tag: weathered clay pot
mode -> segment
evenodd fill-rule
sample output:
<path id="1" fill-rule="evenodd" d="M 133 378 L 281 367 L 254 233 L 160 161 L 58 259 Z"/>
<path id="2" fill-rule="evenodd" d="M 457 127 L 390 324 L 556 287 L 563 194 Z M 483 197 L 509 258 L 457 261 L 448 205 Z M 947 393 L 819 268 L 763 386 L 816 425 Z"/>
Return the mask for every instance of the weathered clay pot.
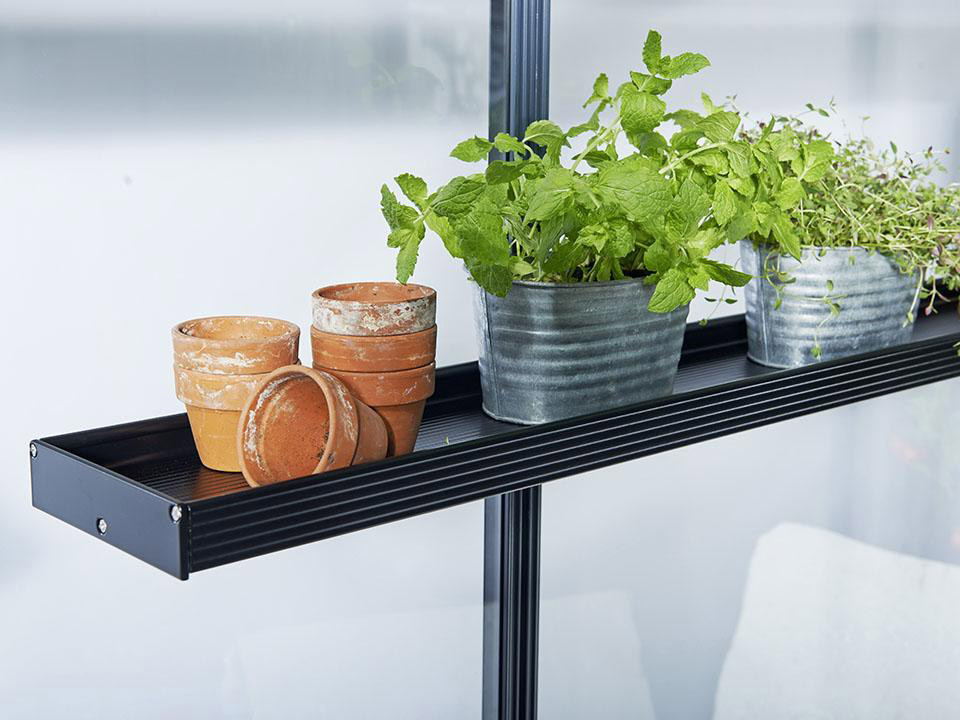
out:
<path id="1" fill-rule="evenodd" d="M 403 370 L 426 366 L 435 360 L 437 330 L 435 325 L 419 332 L 387 336 L 362 336 L 340 335 L 323 332 L 311 326 L 311 341 L 314 367 L 357 372 L 379 372 Z"/>
<path id="2" fill-rule="evenodd" d="M 432 362 L 429 366 L 398 371 L 377 373 L 351 372 L 332 369 L 326 370 L 341 380 L 355 398 L 375 409 L 385 423 L 389 441 L 388 456 L 402 455 L 413 451 L 426 401 L 434 393 L 435 377 L 435 366 Z"/>
<path id="3" fill-rule="evenodd" d="M 263 378 L 244 406 L 235 434 L 236 447 L 244 477 L 252 487 L 275 483 L 384 458 L 387 451 L 387 434 L 382 419 L 365 404 L 355 399 L 341 382 L 327 373 L 299 366 L 288 366 L 276 370 Z"/>
<path id="4" fill-rule="evenodd" d="M 279 319 L 251 316 L 219 316 L 195 319 L 178 324 L 172 331 L 175 361 L 176 366 L 207 373 L 226 374 L 246 374 L 267 373 L 279 367 L 296 363 L 298 359 L 300 329 L 296 325 Z"/>
<path id="5" fill-rule="evenodd" d="M 339 335 L 370 336 L 394 335 L 421 332 L 434 326 L 436 315 L 436 292 L 428 287 L 412 284 L 365 282 L 327 286 L 313 292 L 313 326 L 320 331 Z"/>
<path id="6" fill-rule="evenodd" d="M 174 350 L 174 371 L 177 396 L 186 406 L 192 432 L 202 464 L 210 469 L 237 473 L 241 470 L 236 450 L 236 431 L 241 409 L 249 395 L 266 375 L 275 368 L 297 362 L 300 329 L 295 325 L 278 319 L 244 316 L 223 316 L 196 319 L 179 324 L 172 331 Z"/>

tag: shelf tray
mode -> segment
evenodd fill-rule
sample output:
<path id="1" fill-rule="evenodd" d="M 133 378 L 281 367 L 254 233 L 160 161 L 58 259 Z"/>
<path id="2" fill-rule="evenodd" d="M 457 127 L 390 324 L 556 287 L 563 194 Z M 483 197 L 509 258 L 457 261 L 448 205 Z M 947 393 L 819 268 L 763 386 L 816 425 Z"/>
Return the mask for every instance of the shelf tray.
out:
<path id="1" fill-rule="evenodd" d="M 549 481 L 773 422 L 960 375 L 956 344 L 960 338 L 960 324 L 952 307 L 917 321 L 913 343 L 882 351 L 787 371 L 761 367 L 746 359 L 746 336 L 743 315 L 688 327 L 673 396 L 532 428 L 496 422 L 482 412 L 478 370 L 475 362 L 438 369 L 435 395 L 427 404 L 416 451 L 409 455 L 262 488 L 248 488 L 241 475 L 211 471 L 200 465 L 185 414 L 36 440 L 31 444 L 33 505 L 179 578 L 198 571 Z"/>

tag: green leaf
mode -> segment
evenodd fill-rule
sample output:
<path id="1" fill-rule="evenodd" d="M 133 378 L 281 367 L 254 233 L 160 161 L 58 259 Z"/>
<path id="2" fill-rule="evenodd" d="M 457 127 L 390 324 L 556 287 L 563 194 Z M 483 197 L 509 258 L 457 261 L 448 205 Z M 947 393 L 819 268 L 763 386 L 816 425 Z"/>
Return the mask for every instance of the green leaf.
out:
<path id="1" fill-rule="evenodd" d="M 588 252 L 582 245 L 570 242 L 565 242 L 556 246 L 550 256 L 543 264 L 543 272 L 549 275 L 566 275 L 587 259 Z"/>
<path id="2" fill-rule="evenodd" d="M 735 270 L 732 266 L 705 258 L 700 261 L 710 278 L 729 286 L 738 287 L 745 286 L 754 276 Z"/>
<path id="3" fill-rule="evenodd" d="M 684 272 L 676 268 L 671 268 L 663 273 L 656 285 L 654 292 L 648 305 L 648 309 L 652 312 L 663 313 L 669 312 L 692 301 L 696 294 L 694 288 L 690 285 Z"/>
<path id="4" fill-rule="evenodd" d="M 429 211 L 423 216 L 427 227 L 428 227 L 440 237 L 446 249 L 451 256 L 455 258 L 463 258 L 463 254 L 459 238 L 447 218 L 436 215 L 433 211 Z"/>
<path id="5" fill-rule="evenodd" d="M 685 52 L 671 59 L 666 63 L 662 63 L 659 74 L 668 79 L 675 79 L 687 75 L 696 73 L 710 65 L 709 60 L 701 54 Z"/>
<path id="6" fill-rule="evenodd" d="M 527 222 L 542 221 L 563 212 L 572 196 L 574 184 L 573 174 L 567 168 L 553 168 L 547 172 L 544 178 L 537 183 L 528 204 L 525 220 Z"/>
<path id="7" fill-rule="evenodd" d="M 591 167 L 598 168 L 614 160 L 605 151 L 597 150 L 592 150 L 585 154 L 583 158 Z"/>
<path id="8" fill-rule="evenodd" d="M 800 181 L 793 177 L 788 177 L 783 180 L 780 189 L 776 194 L 775 198 L 778 205 L 782 210 L 789 210 L 795 207 L 804 198 L 806 194 Z"/>
<path id="9" fill-rule="evenodd" d="M 667 151 L 668 147 L 666 140 L 663 136 L 656 132 L 647 132 L 639 134 L 627 133 L 629 142 L 636 148 L 641 155 L 652 157 L 660 157 Z"/>
<path id="10" fill-rule="evenodd" d="M 704 267 L 699 264 L 685 266 L 684 270 L 687 280 L 691 287 L 704 291 L 709 289 L 710 276 Z"/>
<path id="11" fill-rule="evenodd" d="M 729 164 L 730 170 L 733 174 L 740 178 L 748 178 L 751 174 L 751 152 L 749 144 L 742 142 L 730 142 L 724 146 Z"/>
<path id="12" fill-rule="evenodd" d="M 781 249 L 799 260 L 802 252 L 800 242 L 788 218 L 781 213 L 777 216 L 772 228 L 774 237 Z"/>
<path id="13" fill-rule="evenodd" d="M 695 127 L 699 130 L 710 140 L 714 142 L 729 142 L 733 140 L 740 121 L 739 114 L 732 112 L 723 110 L 709 114 Z"/>
<path id="14" fill-rule="evenodd" d="M 549 159 L 555 163 L 559 161 L 560 149 L 566 142 L 566 135 L 556 123 L 548 120 L 533 121 L 527 128 L 524 138 L 524 143 L 533 143 L 544 148 Z"/>
<path id="15" fill-rule="evenodd" d="M 596 186 L 606 200 L 620 206 L 627 216 L 640 223 L 664 213 L 670 207 L 671 195 L 669 182 L 655 169 L 649 164 L 632 161 L 645 159 L 639 156 L 635 158 L 629 158 L 603 166 L 598 172 L 595 180 Z"/>
<path id="16" fill-rule="evenodd" d="M 584 103 L 582 107 L 586 108 L 591 104 L 595 102 L 602 102 L 609 97 L 609 89 L 608 78 L 605 73 L 601 73 L 594 82 L 592 94 Z"/>
<path id="17" fill-rule="evenodd" d="M 685 246 L 689 257 L 697 259 L 706 257 L 715 249 L 723 244 L 725 238 L 717 228 L 712 228 L 700 229 L 692 239 L 685 242 Z"/>
<path id="18" fill-rule="evenodd" d="M 702 167 L 705 172 L 714 175 L 721 175 L 726 174 L 729 170 L 729 166 L 726 153 L 717 148 L 711 148 L 690 157 L 689 160 L 692 164 Z"/>
<path id="19" fill-rule="evenodd" d="M 493 147 L 493 143 L 485 138 L 477 136 L 460 142 L 450 153 L 451 156 L 466 162 L 475 162 L 486 159 L 489 152 Z"/>
<path id="20" fill-rule="evenodd" d="M 753 204 L 753 209 L 756 215 L 758 225 L 758 229 L 761 235 L 765 237 L 769 236 L 779 213 L 775 208 L 765 201 L 758 201 Z"/>
<path id="21" fill-rule="evenodd" d="M 642 51 L 642 58 L 647 69 L 652 74 L 658 74 L 660 67 L 660 63 L 662 55 L 662 39 L 660 33 L 654 30 L 650 30 L 645 40 Z"/>
<path id="22" fill-rule="evenodd" d="M 488 184 L 496 184 L 509 183 L 521 176 L 527 161 L 493 161 L 487 167 L 485 173 L 485 178 Z"/>
<path id="23" fill-rule="evenodd" d="M 426 182 L 422 179 L 414 175 L 407 173 L 396 176 L 395 180 L 400 188 L 404 195 L 422 211 L 425 205 L 428 193 Z"/>
<path id="24" fill-rule="evenodd" d="M 424 235 L 424 226 L 419 222 L 415 228 L 399 228 L 393 231 L 388 239 L 388 245 L 399 248 L 396 263 L 396 277 L 399 282 L 406 283 L 413 273 L 417 262 L 419 245 Z"/>
<path id="25" fill-rule="evenodd" d="M 709 115 L 717 112 L 721 110 L 720 106 L 715 105 L 710 96 L 705 92 L 701 92 L 701 101 L 703 105 L 705 112 Z"/>
<path id="26" fill-rule="evenodd" d="M 832 145 L 827 140 L 814 140 L 803 147 L 803 168 L 799 175 L 801 180 L 811 183 L 817 182 L 825 175 L 835 157 Z"/>
<path id="27" fill-rule="evenodd" d="M 530 151 L 520 140 L 506 133 L 501 132 L 496 135 L 493 142 L 493 147 L 501 153 L 507 153 L 512 152 L 524 155 L 529 155 Z"/>
<path id="28" fill-rule="evenodd" d="M 639 91 L 631 84 L 626 87 L 621 98 L 621 125 L 626 132 L 636 134 L 651 132 L 657 127 L 663 118 L 666 108 L 665 103 L 653 94 Z"/>
<path id="29" fill-rule="evenodd" d="M 665 272 L 676 264 L 678 257 L 678 251 L 674 246 L 658 240 L 651 244 L 644 253 L 643 258 L 644 267 L 655 273 L 661 273 Z"/>
<path id="30" fill-rule="evenodd" d="M 717 223 L 722 226 L 730 222 L 738 213 L 738 204 L 734 193 L 729 184 L 723 180 L 718 180 L 714 189 L 713 206 L 713 214 Z"/>
<path id="31" fill-rule="evenodd" d="M 634 71 L 630 71 L 630 75 L 631 79 L 638 90 L 656 95 L 661 95 L 667 92 L 672 86 L 672 80 L 665 79 L 650 75 Z"/>
<path id="32" fill-rule="evenodd" d="M 665 115 L 663 119 L 672 121 L 682 129 L 691 129 L 695 128 L 697 124 L 703 120 L 703 116 L 693 111 L 684 109 L 679 109 Z"/>
<path id="33" fill-rule="evenodd" d="M 745 197 L 751 198 L 755 192 L 756 188 L 752 179 L 748 177 L 728 177 L 727 181 L 731 188 Z"/>
<path id="34" fill-rule="evenodd" d="M 741 212 L 726 225 L 725 232 L 726 238 L 728 242 L 735 243 L 751 235 L 758 230 L 758 226 L 756 216 L 752 210 L 747 209 Z"/>
<path id="35" fill-rule="evenodd" d="M 394 194 L 385 183 L 381 188 L 381 211 L 391 230 L 394 230 L 401 227 L 412 227 L 419 216 L 416 210 L 400 203 Z"/>
<path id="36" fill-rule="evenodd" d="M 483 193 L 486 186 L 484 182 L 476 179 L 458 176 L 439 189 L 432 201 L 432 209 L 437 215 L 445 217 L 457 217 L 468 212 L 474 204 Z"/>
<path id="37" fill-rule="evenodd" d="M 512 286 L 513 275 L 509 267 L 501 265 L 491 265 L 478 262 L 468 263 L 468 269 L 473 279 L 482 288 L 494 295 L 501 297 L 507 296 Z"/>

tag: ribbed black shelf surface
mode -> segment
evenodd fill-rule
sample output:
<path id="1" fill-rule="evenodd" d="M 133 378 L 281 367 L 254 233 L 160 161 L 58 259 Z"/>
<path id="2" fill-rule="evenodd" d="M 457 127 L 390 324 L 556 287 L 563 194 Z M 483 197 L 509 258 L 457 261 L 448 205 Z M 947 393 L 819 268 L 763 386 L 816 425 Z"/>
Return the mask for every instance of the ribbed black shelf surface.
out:
<path id="1" fill-rule="evenodd" d="M 960 339 L 960 324 L 952 307 L 917 322 L 912 344 L 838 361 L 787 371 L 762 367 L 748 360 L 742 315 L 688 328 L 673 396 L 534 428 L 498 422 L 483 414 L 476 363 L 439 369 L 436 394 L 428 404 L 414 454 L 264 488 L 250 489 L 240 475 L 209 470 L 199 464 L 185 414 L 37 440 L 33 469 L 34 505 L 183 579 L 188 573 L 512 490 L 815 411 L 959 375 L 960 364 L 954 344 Z M 144 534 L 144 527 L 158 526 L 157 539 Z M 108 530 L 101 534 L 96 523 L 105 518 Z"/>

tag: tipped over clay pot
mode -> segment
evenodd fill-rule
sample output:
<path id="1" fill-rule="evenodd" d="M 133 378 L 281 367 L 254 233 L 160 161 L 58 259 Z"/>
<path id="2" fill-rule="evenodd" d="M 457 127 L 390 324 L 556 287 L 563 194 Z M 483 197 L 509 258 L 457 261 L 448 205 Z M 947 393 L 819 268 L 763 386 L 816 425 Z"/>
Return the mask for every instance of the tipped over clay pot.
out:
<path id="1" fill-rule="evenodd" d="M 426 286 L 388 282 L 362 282 L 323 287 L 313 292 L 313 325 L 318 331 L 339 335 L 368 336 L 383 336 L 422 332 L 434 326 L 436 318 L 436 291 Z"/>
<path id="2" fill-rule="evenodd" d="M 316 327 L 311 327 L 311 340 L 314 367 L 357 372 L 382 372 L 412 369 L 429 365 L 435 360 L 437 331 L 436 325 L 418 332 L 387 336 L 361 336 L 341 335 L 319 331 Z"/>
<path id="3" fill-rule="evenodd" d="M 388 457 L 410 453 L 414 448 L 426 401 L 434 393 L 435 379 L 435 366 L 432 362 L 428 366 L 399 371 L 376 373 L 352 372 L 331 369 L 327 371 L 341 380 L 355 398 L 375 409 L 384 422 L 389 440 Z"/>
<path id="4" fill-rule="evenodd" d="M 384 458 L 387 451 L 387 433 L 382 419 L 364 403 L 354 398 L 342 382 L 328 373 L 299 366 L 290 366 L 278 369 L 263 378 L 241 411 L 241 419 L 235 434 L 236 447 L 244 477 L 251 486 L 258 486 L 280 482 Z"/>
<path id="5" fill-rule="evenodd" d="M 296 325 L 279 319 L 244 316 L 222 316 L 196 319 L 181 323 L 173 328 L 174 370 L 177 397 L 186 405 L 190 425 L 201 462 L 205 467 L 226 472 L 239 472 L 241 468 L 236 448 L 236 432 L 241 410 L 249 396 L 268 373 L 276 368 L 297 362 L 300 330 Z"/>

